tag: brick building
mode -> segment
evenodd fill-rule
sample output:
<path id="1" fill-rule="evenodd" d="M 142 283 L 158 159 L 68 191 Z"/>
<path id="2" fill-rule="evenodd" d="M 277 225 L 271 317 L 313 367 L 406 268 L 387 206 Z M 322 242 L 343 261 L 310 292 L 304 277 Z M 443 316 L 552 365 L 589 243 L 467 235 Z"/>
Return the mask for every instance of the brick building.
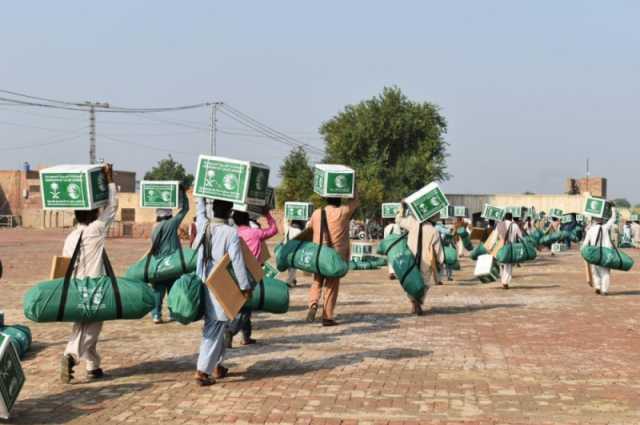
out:
<path id="1" fill-rule="evenodd" d="M 572 195 L 577 195 L 585 193 L 589 193 L 593 196 L 607 199 L 607 179 L 602 177 L 589 177 L 587 178 L 582 178 L 578 179 L 572 178 L 568 178 L 565 183 L 565 193 Z"/>

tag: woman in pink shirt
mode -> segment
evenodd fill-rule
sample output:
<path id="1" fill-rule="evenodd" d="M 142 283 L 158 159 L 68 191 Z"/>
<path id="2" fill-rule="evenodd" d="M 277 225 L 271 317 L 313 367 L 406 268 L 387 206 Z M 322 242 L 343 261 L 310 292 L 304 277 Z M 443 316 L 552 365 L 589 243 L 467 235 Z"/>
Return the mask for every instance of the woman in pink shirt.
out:
<path id="1" fill-rule="evenodd" d="M 267 209 L 265 215 L 268 225 L 267 229 L 255 228 L 250 226 L 250 216 L 247 212 L 234 211 L 233 215 L 233 219 L 237 227 L 238 234 L 242 240 L 246 243 L 249 249 L 256 259 L 260 259 L 262 255 L 263 242 L 276 235 L 278 231 L 276 222 Z M 227 337 L 228 348 L 231 348 L 233 336 L 238 332 L 242 332 L 243 339 L 241 344 L 246 345 L 255 344 L 256 340 L 251 338 L 252 331 L 251 314 L 251 309 L 243 307 L 236 318 L 232 321 Z"/>

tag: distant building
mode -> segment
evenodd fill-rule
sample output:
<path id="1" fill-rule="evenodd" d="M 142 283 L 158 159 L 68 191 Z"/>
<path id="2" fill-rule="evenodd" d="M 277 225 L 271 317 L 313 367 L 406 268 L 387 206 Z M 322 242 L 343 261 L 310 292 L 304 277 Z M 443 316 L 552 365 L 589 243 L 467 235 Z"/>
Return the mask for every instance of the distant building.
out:
<path id="1" fill-rule="evenodd" d="M 607 179 L 602 177 L 590 177 L 588 178 L 582 178 L 578 179 L 572 178 L 568 178 L 565 183 L 565 193 L 572 195 L 577 195 L 587 193 L 589 193 L 593 196 L 607 199 Z"/>

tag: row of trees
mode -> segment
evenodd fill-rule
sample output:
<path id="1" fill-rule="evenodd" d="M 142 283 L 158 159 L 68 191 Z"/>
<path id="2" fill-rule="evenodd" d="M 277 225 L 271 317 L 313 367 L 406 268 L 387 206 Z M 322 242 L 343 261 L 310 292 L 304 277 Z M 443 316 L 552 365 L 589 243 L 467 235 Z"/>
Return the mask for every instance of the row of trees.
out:
<path id="1" fill-rule="evenodd" d="M 374 98 L 346 107 L 335 116 L 322 124 L 320 131 L 325 140 L 325 157 L 322 162 L 348 165 L 356 171 L 358 193 L 362 203 L 360 215 L 369 218 L 378 216 L 381 202 L 395 202 L 432 181 L 442 181 L 449 178 L 446 165 L 447 145 L 443 137 L 447 129 L 447 124 L 438 107 L 432 103 L 411 101 L 396 87 L 384 89 L 382 93 Z M 282 180 L 276 192 L 280 207 L 286 200 L 297 201 L 310 201 L 320 206 L 323 200 L 312 192 L 313 167 L 308 156 L 302 147 L 293 149 L 284 160 L 278 172 Z M 169 156 L 144 176 L 147 180 L 180 180 L 189 188 L 195 178 L 186 172 L 183 166 Z"/>

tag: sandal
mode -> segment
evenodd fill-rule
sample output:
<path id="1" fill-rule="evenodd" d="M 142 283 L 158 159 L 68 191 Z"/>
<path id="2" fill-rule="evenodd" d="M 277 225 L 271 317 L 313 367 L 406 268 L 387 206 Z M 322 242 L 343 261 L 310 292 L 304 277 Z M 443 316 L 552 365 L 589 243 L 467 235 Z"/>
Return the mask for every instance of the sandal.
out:
<path id="1" fill-rule="evenodd" d="M 214 375 L 216 379 L 221 379 L 225 378 L 228 374 L 229 373 L 229 369 L 221 365 L 219 366 L 217 366 L 214 371 Z"/>
<path id="2" fill-rule="evenodd" d="M 307 322 L 311 322 L 315 321 L 316 313 L 317 315 L 318 305 L 315 303 L 309 307 L 308 313 L 306 319 Z"/>
<path id="3" fill-rule="evenodd" d="M 208 374 L 198 371 L 197 372 L 195 378 L 197 385 L 201 386 L 201 387 L 214 385 L 216 383 L 215 379 L 211 378 Z"/>

